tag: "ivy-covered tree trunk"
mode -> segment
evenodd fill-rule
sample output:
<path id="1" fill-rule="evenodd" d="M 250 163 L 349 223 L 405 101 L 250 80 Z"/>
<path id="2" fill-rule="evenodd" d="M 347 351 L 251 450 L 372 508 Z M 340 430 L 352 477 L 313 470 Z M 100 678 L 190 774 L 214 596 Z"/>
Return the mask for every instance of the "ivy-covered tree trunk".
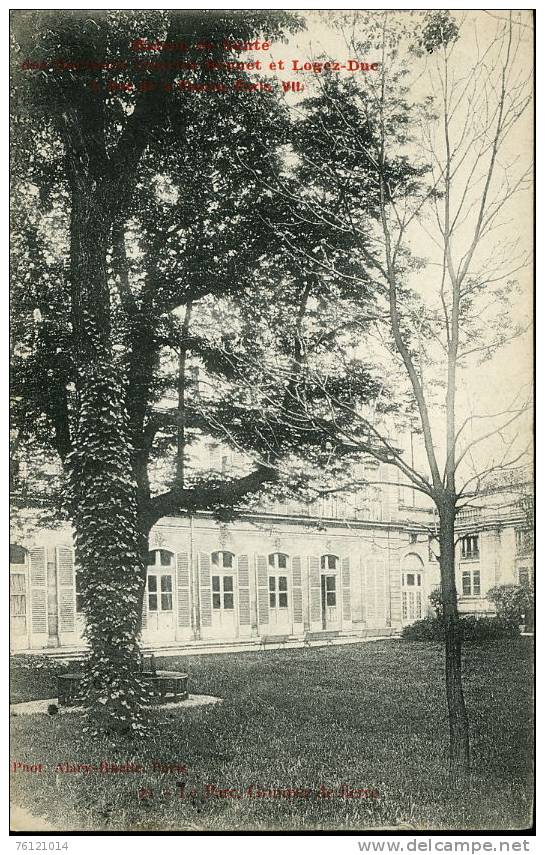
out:
<path id="1" fill-rule="evenodd" d="M 141 676 L 138 637 L 140 629 L 142 592 L 145 581 L 145 556 L 138 525 L 136 484 L 133 472 L 124 393 L 112 355 L 107 259 L 111 238 L 113 217 L 104 189 L 106 181 L 95 174 L 76 145 L 68 154 L 72 177 L 71 246 L 71 271 L 73 350 L 77 369 L 79 413 L 73 452 L 67 461 L 71 488 L 71 516 L 75 532 L 76 559 L 80 572 L 86 627 L 85 632 L 90 648 L 87 665 L 85 702 L 92 731 L 97 733 L 137 735 L 146 728 L 146 706 L 149 696 Z"/>
<path id="2" fill-rule="evenodd" d="M 138 734 L 146 728 L 145 709 L 149 696 L 140 674 L 137 636 L 140 624 L 140 591 L 145 570 L 138 544 L 135 485 L 132 475 L 122 393 L 111 366 L 100 364 L 88 369 L 81 391 L 81 412 L 75 450 L 71 456 L 70 465 L 73 505 L 72 517 L 76 535 L 76 558 L 80 571 L 86 623 L 86 635 L 90 648 L 87 664 L 86 704 L 93 729 L 104 733 Z"/>
<path id="3" fill-rule="evenodd" d="M 455 570 L 455 534 L 454 530 L 455 512 L 455 498 L 446 491 L 439 506 L 440 530 L 440 552 L 441 588 L 445 628 L 445 659 L 446 691 L 449 714 L 450 746 L 450 770 L 454 780 L 460 779 L 466 776 L 469 770 L 469 729 L 467 712 L 463 693 L 461 651 L 462 647 L 461 630 L 457 601 Z"/>

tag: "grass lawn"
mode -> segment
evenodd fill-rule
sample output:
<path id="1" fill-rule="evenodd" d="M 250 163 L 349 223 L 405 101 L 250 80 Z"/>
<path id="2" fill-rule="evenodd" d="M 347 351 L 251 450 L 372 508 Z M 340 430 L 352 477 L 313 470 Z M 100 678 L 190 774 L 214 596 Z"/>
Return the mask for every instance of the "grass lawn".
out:
<path id="1" fill-rule="evenodd" d="M 532 807 L 532 647 L 528 638 L 471 645 L 463 652 L 466 696 L 471 725 L 473 770 L 469 782 L 456 792 L 448 782 L 448 723 L 444 689 L 443 652 L 440 645 L 394 640 L 344 646 L 159 659 L 157 666 L 190 671 L 191 693 L 224 697 L 223 705 L 154 712 L 153 735 L 140 744 L 96 742 L 84 735 L 81 714 L 12 716 L 12 760 L 44 764 L 44 771 L 12 773 L 12 801 L 61 830 L 88 829 L 120 830 L 353 829 L 522 829 L 530 826 Z M 12 681 L 13 701 L 55 696 L 55 680 L 38 671 L 25 675 L 18 671 Z M 56 763 L 99 765 L 101 761 L 139 764 L 144 772 L 55 772 Z M 186 764 L 187 774 L 153 771 L 152 761 Z M 271 794 L 272 788 L 298 790 L 292 797 Z M 342 791 L 343 785 L 377 795 Z M 206 792 L 207 784 L 232 793 Z M 140 787 L 153 792 L 149 798 L 139 798 Z M 186 782 L 183 799 L 176 782 Z"/>

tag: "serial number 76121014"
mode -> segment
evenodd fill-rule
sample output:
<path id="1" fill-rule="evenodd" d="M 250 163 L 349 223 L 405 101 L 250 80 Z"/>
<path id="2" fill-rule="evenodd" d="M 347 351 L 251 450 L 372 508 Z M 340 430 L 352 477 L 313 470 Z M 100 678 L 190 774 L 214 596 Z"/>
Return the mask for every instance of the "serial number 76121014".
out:
<path id="1" fill-rule="evenodd" d="M 68 850 L 68 842 L 54 841 L 17 841 L 17 851 L 57 851 Z"/>

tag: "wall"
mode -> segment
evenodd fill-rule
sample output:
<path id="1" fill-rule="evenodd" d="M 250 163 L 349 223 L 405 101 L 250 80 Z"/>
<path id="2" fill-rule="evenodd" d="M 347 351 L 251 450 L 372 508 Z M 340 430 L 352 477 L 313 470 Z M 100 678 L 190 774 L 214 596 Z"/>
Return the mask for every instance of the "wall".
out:
<path id="1" fill-rule="evenodd" d="M 157 567 L 149 568 L 143 620 L 143 642 L 150 645 L 189 644 L 215 640 L 246 641 L 282 637 L 303 639 L 310 634 L 328 632 L 355 636 L 389 632 L 430 613 L 429 595 L 439 584 L 439 563 L 429 560 L 428 535 L 415 523 L 332 521 L 261 514 L 247 516 L 230 525 L 218 524 L 210 516 L 162 518 L 150 534 L 150 549 L 156 552 Z M 28 561 L 24 567 L 27 605 L 27 632 L 12 639 L 17 649 L 72 648 L 83 644 L 83 615 L 76 613 L 76 593 L 71 534 L 69 528 L 35 533 L 32 540 L 24 544 Z M 516 582 L 516 567 L 533 565 L 531 557 L 515 558 L 515 525 L 493 526 L 479 530 L 480 553 L 476 561 L 464 562 L 457 546 L 457 579 L 461 613 L 481 613 L 493 611 L 485 593 L 496 584 Z M 481 590 L 479 596 L 462 595 L 462 572 L 467 566 L 480 571 Z M 232 565 L 225 568 L 213 563 L 217 552 Z M 17 584 L 21 581 L 21 564 L 12 568 Z M 330 568 L 324 556 L 337 556 Z M 155 593 L 151 588 L 150 575 L 155 575 Z"/>

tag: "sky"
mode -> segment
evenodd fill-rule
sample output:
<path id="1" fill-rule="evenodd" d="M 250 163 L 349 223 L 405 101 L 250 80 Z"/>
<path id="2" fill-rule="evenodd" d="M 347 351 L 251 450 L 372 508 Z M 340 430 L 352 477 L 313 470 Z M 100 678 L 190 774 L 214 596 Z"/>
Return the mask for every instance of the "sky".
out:
<path id="1" fill-rule="evenodd" d="M 477 417 L 467 424 L 464 438 L 472 442 L 506 419 L 492 420 L 484 417 L 512 408 L 513 402 L 530 399 L 533 382 L 532 320 L 533 302 L 533 279 L 531 262 L 533 251 L 533 190 L 530 177 L 503 206 L 494 231 L 478 246 L 469 273 L 497 278 L 514 271 L 508 278 L 516 283 L 507 305 L 497 298 L 486 308 L 489 287 L 475 305 L 474 314 L 482 326 L 473 335 L 494 336 L 511 322 L 527 331 L 498 349 L 489 360 L 482 362 L 479 354 L 469 358 L 466 367 L 460 370 L 458 386 L 458 423 L 471 415 Z M 453 245 L 456 259 L 461 260 L 471 243 L 486 174 L 486 160 L 476 161 L 480 144 L 489 137 L 494 124 L 494 106 L 502 84 L 500 60 L 508 41 L 498 39 L 509 18 L 509 12 L 453 12 L 460 34 L 452 49 L 449 67 L 452 112 L 451 137 L 466 154 L 451 188 L 453 206 L 464 202 Z M 329 59 L 338 62 L 340 75 L 357 78 L 365 86 L 377 86 L 381 77 L 371 71 L 351 71 L 357 64 L 381 62 L 380 38 L 365 56 L 350 46 L 349 30 L 340 26 L 346 14 L 336 11 L 300 12 L 307 28 L 264 52 L 259 50 L 239 55 L 244 60 L 261 59 L 260 77 L 278 83 L 294 82 L 294 88 L 285 93 L 286 104 L 296 113 L 302 100 L 320 84 L 320 73 L 308 69 L 308 64 Z M 495 176 L 488 195 L 493 200 L 512 188 L 531 163 L 533 147 L 532 103 L 500 145 Z M 408 245 L 414 254 L 426 260 L 426 265 L 410 281 L 429 307 L 439 307 L 438 272 L 442 265 L 442 251 L 433 240 L 441 240 L 431 212 L 414 223 L 408 234 Z M 531 91 L 532 61 L 532 20 L 530 12 L 514 12 L 509 64 L 504 82 L 510 99 Z M 496 435 L 477 443 L 461 472 L 477 471 L 488 460 L 498 461 L 506 444 L 512 443 L 511 460 L 531 441 L 532 408 L 505 430 L 500 438 Z M 418 101 L 432 94 L 440 108 L 441 84 L 435 55 L 415 59 L 401 49 L 398 61 L 405 65 L 408 97 Z M 432 423 L 440 457 L 444 443 L 444 414 L 439 407 L 432 412 Z M 389 16 L 412 30 L 419 21 L 417 13 L 390 11 Z M 445 162 L 441 126 L 437 122 L 435 142 L 439 164 Z M 367 11 L 346 13 L 365 34 Z M 425 367 L 429 388 L 436 378 L 435 368 Z M 370 13 L 378 26 L 382 21 L 382 12 Z"/>
<path id="2" fill-rule="evenodd" d="M 477 248 L 470 270 L 496 278 L 514 271 L 507 279 L 517 282 L 505 307 L 498 299 L 486 309 L 484 297 L 476 302 L 484 336 L 496 334 L 494 324 L 506 329 L 509 322 L 528 331 L 499 348 L 490 359 L 482 363 L 478 354 L 468 359 L 467 367 L 460 372 L 458 385 L 459 421 L 471 414 L 479 417 L 468 424 L 464 437 L 472 442 L 506 419 L 495 421 L 481 417 L 499 412 L 530 398 L 533 381 L 532 315 L 533 311 L 533 190 L 531 174 L 508 199 L 494 223 L 495 229 Z M 461 259 L 471 243 L 485 178 L 487 160 L 476 162 L 480 141 L 488 139 L 495 120 L 494 106 L 502 85 L 500 61 L 508 46 L 507 23 L 509 12 L 453 12 L 460 29 L 458 39 L 452 50 L 449 69 L 453 110 L 450 136 L 467 154 L 458 171 L 452 187 L 453 203 L 458 204 L 467 185 L 468 189 L 454 243 L 455 257 Z M 293 38 L 287 45 L 273 45 L 274 59 L 299 57 L 298 65 L 326 54 L 346 65 L 348 59 L 380 61 L 380 52 L 355 57 L 343 33 L 335 27 L 341 13 L 333 12 L 306 12 L 307 30 Z M 502 142 L 498 152 L 496 174 L 489 191 L 489 200 L 501 199 L 501 193 L 510 193 L 527 168 L 531 169 L 533 149 L 532 106 L 531 102 Z M 514 12 L 509 62 L 504 80 L 509 104 L 531 91 L 532 63 L 532 21 L 531 12 Z M 438 305 L 437 269 L 442 267 L 442 251 L 432 241 L 441 238 L 431 216 L 415 224 L 408 241 L 414 253 L 428 260 L 427 268 L 417 274 L 411 284 L 433 305 Z M 532 429 L 532 408 L 503 432 L 477 444 L 466 462 L 478 470 L 483 461 L 498 460 L 507 442 L 513 441 L 511 459 L 529 443 Z M 441 91 L 435 56 L 408 63 L 407 84 L 409 97 L 419 98 L 433 94 L 440 99 Z M 444 436 L 443 413 L 436 411 L 432 420 L 440 448 Z M 439 161 L 445 162 L 440 124 L 436 138 Z M 391 13 L 408 26 L 414 26 L 414 14 Z M 310 71 L 295 75 L 307 85 L 315 76 Z M 295 110 L 302 94 L 290 93 L 287 98 Z M 475 66 L 479 59 L 484 64 L 485 74 Z M 430 379 L 434 380 L 434 369 L 429 369 Z M 503 29 L 506 38 L 498 40 Z M 365 12 L 355 13 L 365 19 Z"/>

